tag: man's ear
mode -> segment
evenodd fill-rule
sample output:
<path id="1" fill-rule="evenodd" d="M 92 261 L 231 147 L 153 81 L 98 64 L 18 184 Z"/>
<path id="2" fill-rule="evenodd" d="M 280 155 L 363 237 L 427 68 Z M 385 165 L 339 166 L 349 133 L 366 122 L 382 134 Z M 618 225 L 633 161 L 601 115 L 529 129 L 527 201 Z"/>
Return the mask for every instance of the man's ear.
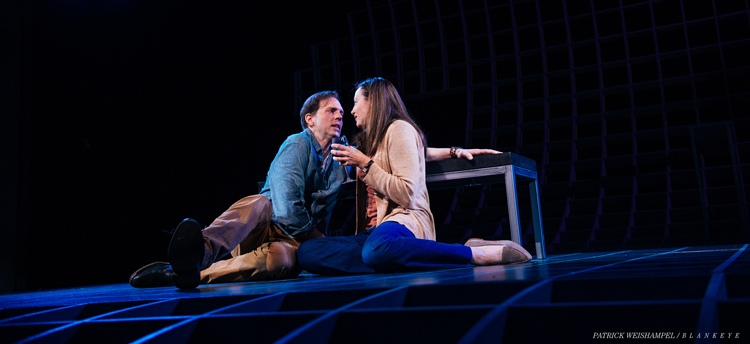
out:
<path id="1" fill-rule="evenodd" d="M 305 118 L 305 122 L 307 123 L 308 128 L 310 128 L 314 126 L 314 122 L 313 117 L 315 116 L 311 113 L 307 113 L 309 114 L 306 114 L 304 118 Z"/>

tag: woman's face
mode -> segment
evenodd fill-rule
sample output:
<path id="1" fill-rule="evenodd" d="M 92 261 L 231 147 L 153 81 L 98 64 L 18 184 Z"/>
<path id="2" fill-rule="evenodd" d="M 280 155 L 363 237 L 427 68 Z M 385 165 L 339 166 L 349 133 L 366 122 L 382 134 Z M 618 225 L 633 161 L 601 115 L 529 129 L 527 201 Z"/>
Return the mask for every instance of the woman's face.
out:
<path id="1" fill-rule="evenodd" d="M 369 107 L 369 103 L 367 99 L 363 94 L 362 88 L 359 88 L 355 93 L 354 102 L 354 106 L 351 112 L 355 120 L 356 126 L 361 129 L 365 129 L 366 119 L 368 115 L 367 111 Z"/>

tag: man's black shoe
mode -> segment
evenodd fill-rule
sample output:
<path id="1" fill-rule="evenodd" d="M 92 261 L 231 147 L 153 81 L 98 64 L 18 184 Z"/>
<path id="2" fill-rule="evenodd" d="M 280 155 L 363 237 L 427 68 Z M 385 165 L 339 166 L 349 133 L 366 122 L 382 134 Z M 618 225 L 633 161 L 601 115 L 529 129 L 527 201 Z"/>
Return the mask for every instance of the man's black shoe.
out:
<path id="1" fill-rule="evenodd" d="M 168 262 L 154 262 L 139 269 L 130 276 L 129 282 L 132 287 L 139 288 L 149 288 L 173 286 L 174 284 L 173 278 L 174 274 Z"/>
<path id="2" fill-rule="evenodd" d="M 181 289 L 192 289 L 197 287 L 200 283 L 200 268 L 204 255 L 205 246 L 200 226 L 197 221 L 187 218 L 180 223 L 174 232 L 169 247 L 168 256 L 174 275 L 173 279 L 175 286 Z"/>

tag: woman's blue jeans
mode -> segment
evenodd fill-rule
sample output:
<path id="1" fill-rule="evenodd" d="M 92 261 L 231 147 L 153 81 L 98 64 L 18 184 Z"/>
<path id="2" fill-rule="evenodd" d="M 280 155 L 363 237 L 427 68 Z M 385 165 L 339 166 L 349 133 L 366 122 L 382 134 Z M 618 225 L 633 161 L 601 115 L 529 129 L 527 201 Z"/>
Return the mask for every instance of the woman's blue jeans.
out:
<path id="1" fill-rule="evenodd" d="M 411 231 L 399 223 L 387 221 L 365 232 L 346 237 L 327 237 L 312 239 L 304 242 L 298 247 L 297 256 L 300 266 L 305 270 L 311 273 L 327 275 L 360 274 L 379 272 L 410 271 L 431 269 L 463 267 L 468 266 L 472 257 L 470 248 L 462 245 L 439 243 L 429 240 L 415 238 Z"/>

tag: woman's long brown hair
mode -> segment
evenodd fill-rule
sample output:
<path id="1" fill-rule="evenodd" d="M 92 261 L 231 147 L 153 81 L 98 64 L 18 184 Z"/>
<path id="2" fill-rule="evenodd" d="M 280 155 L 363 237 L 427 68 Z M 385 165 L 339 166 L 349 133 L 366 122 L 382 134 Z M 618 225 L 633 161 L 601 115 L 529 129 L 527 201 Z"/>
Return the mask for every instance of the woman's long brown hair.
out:
<path id="1" fill-rule="evenodd" d="M 384 138 L 390 124 L 397 120 L 402 120 L 412 125 L 418 133 L 422 142 L 424 150 L 427 147 L 425 138 L 421 129 L 411 117 L 407 111 L 405 106 L 398 92 L 391 82 L 379 77 L 364 80 L 356 85 L 356 89 L 361 89 L 362 95 L 368 99 L 369 103 L 368 113 L 365 125 L 365 129 L 358 134 L 356 138 L 358 149 L 371 158 L 376 153 Z"/>

